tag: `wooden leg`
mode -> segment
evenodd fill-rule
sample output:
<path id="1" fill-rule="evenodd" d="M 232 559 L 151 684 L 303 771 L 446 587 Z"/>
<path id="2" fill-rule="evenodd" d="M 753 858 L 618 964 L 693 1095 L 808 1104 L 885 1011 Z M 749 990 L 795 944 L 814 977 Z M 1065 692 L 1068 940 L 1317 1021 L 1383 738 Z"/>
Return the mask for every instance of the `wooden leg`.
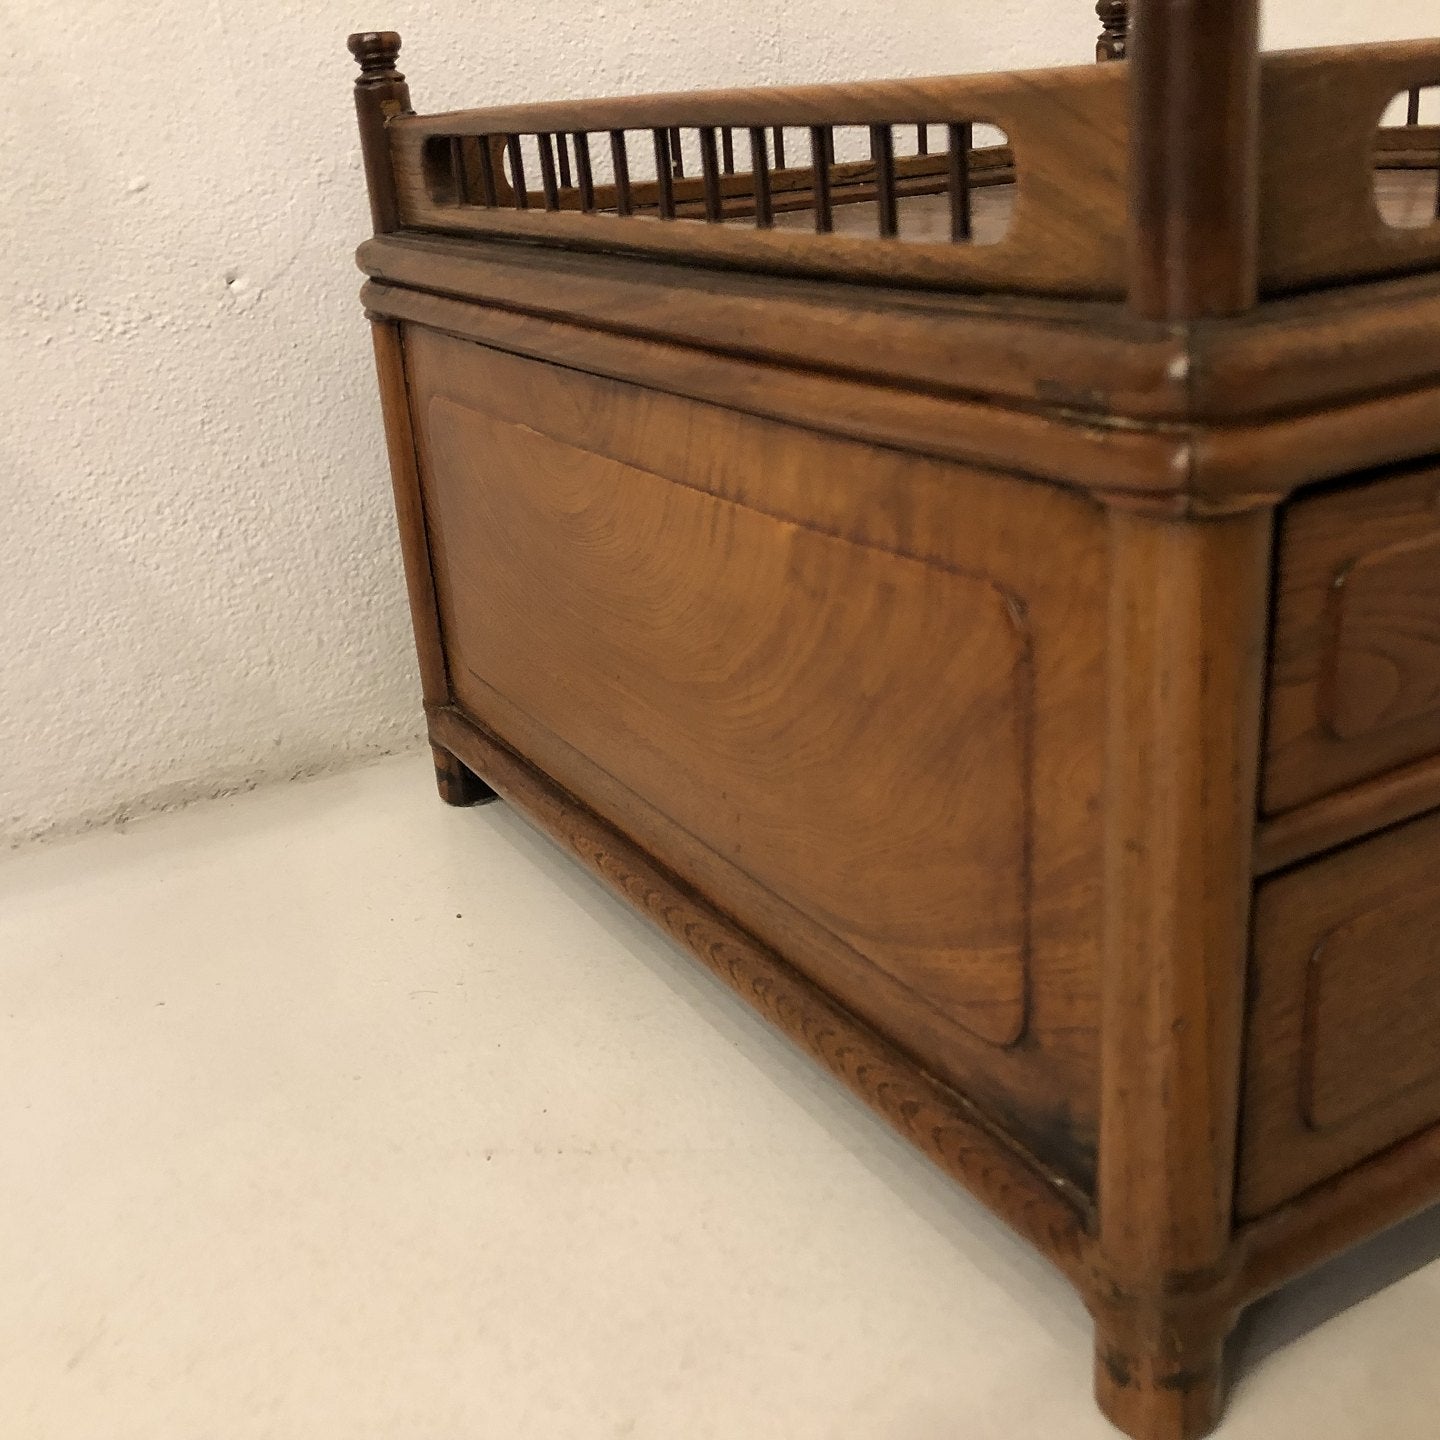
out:
<path id="1" fill-rule="evenodd" d="M 1095 1352 L 1095 1391 L 1097 1404 L 1109 1420 L 1133 1440 L 1198 1440 L 1213 1430 L 1222 1413 L 1225 1392 L 1224 1347 L 1234 1317 L 1222 1318 L 1159 1304 L 1128 1307 L 1123 1315 L 1096 1321 Z"/>
<path id="2" fill-rule="evenodd" d="M 1101 1098 L 1097 1185 L 1096 1285 L 1089 1298 L 1097 1326 L 1096 1392 L 1103 1413 L 1136 1440 L 1195 1440 L 1214 1427 L 1222 1401 L 1222 1348 L 1236 1316 L 1234 1188 L 1252 877 L 1250 850 L 1256 825 L 1272 517 L 1254 512 L 1189 524 L 1117 509 L 1110 512 L 1112 593 L 1108 643 L 1113 675 L 1106 746 L 1105 909 L 1101 979 Z"/>
<path id="3" fill-rule="evenodd" d="M 438 746 L 431 745 L 439 796 L 446 804 L 463 807 L 496 799 L 496 792 L 452 754 Z"/>

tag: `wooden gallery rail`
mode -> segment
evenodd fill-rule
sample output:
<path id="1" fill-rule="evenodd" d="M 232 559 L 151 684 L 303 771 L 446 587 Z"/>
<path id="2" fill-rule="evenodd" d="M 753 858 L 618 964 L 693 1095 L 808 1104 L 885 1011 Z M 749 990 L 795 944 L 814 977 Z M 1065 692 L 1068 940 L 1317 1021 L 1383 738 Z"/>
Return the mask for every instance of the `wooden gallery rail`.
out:
<path id="1" fill-rule="evenodd" d="M 415 115 L 390 32 L 350 37 L 374 235 L 360 246 L 423 689 L 442 797 L 461 805 L 499 792 L 744 996 L 1060 1267 L 1095 1315 L 1098 1402 L 1136 1440 L 1201 1436 L 1220 1413 L 1223 1345 L 1241 1308 L 1304 1269 L 1440 1197 L 1440 137 L 1440 42 L 1425 41 L 1260 55 L 1255 0 L 1175 0 L 1136 8 L 1105 0 L 1099 64 L 1030 73 L 562 102 Z"/>

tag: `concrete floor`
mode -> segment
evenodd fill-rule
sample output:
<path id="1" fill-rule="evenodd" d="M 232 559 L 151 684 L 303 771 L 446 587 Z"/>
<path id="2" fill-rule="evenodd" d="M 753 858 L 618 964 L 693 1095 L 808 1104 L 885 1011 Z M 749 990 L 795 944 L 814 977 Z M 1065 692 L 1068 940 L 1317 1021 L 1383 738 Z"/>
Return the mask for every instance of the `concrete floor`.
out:
<path id="1" fill-rule="evenodd" d="M 1087 1317 L 1057 1276 L 663 939 L 621 907 L 503 806 L 452 812 L 435 801 L 426 761 L 412 756 L 325 780 L 280 787 L 15 856 L 0 864 L 0 1429 L 3 1440 L 769 1440 L 1095 1440 L 1115 1433 L 1090 1409 Z M 1430 1440 L 1440 1433 L 1440 1211 L 1401 1228 L 1258 1309 L 1239 1345 L 1240 1378 L 1223 1437 Z"/>

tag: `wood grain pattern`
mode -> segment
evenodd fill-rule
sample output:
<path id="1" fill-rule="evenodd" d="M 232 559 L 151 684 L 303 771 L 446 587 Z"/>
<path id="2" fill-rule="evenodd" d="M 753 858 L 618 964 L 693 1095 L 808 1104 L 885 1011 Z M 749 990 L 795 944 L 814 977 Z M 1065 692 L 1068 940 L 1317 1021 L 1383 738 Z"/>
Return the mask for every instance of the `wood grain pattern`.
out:
<path id="1" fill-rule="evenodd" d="M 361 292 L 370 311 L 519 355 L 531 356 L 760 417 L 778 419 L 815 434 L 837 434 L 882 447 L 967 462 L 1133 497 L 1136 502 L 1185 507 L 1192 440 L 1166 431 L 1092 423 L 1063 409 L 1053 412 L 1012 409 L 780 366 L 772 366 L 681 346 L 615 336 L 604 332 L 369 282 Z M 1252 471 L 1233 477 L 1253 484 Z"/>
<path id="2" fill-rule="evenodd" d="M 1440 933 L 1440 888 L 1433 885 L 1377 905 L 1322 936 L 1310 957 L 1306 976 L 1301 1105 L 1306 1124 L 1315 1131 L 1341 1129 L 1369 1111 L 1440 1078 L 1440 963 L 1436 963 Z M 1383 973 L 1377 976 L 1377 961 L 1384 959 Z"/>
<path id="3" fill-rule="evenodd" d="M 361 244 L 357 259 L 362 271 L 380 281 L 619 334 L 683 344 L 699 349 L 958 396 L 992 396 L 1014 405 L 1054 404 L 1082 414 L 1170 417 L 1182 411 L 1188 387 L 1175 374 L 1184 358 L 1184 343 L 1168 328 L 1135 323 L 1120 306 L 1005 297 L 971 297 L 652 265 L 624 257 L 579 254 L 440 236 L 384 236 Z M 1398 313 L 1408 318 L 1415 308 L 1409 302 Z"/>
<path id="4" fill-rule="evenodd" d="M 1187 482 L 1182 488 L 1196 498 L 1197 506 L 1234 504 L 1248 494 L 1280 499 L 1303 485 L 1403 462 L 1440 450 L 1440 386 L 1432 382 L 1399 392 L 1365 396 L 1345 405 L 1328 405 L 1258 423 L 1230 425 L 1201 425 L 1191 428 Z"/>
<path id="5" fill-rule="evenodd" d="M 1367 834 L 1440 807 L 1440 754 L 1374 777 L 1275 816 L 1263 818 L 1257 833 L 1255 848 L 1255 874 L 1268 874 Z"/>
<path id="6" fill-rule="evenodd" d="M 948 1080 L 990 1107 L 1057 1166 L 1085 1182 L 1093 1138 L 1093 930 L 1074 922 L 1094 906 L 1097 851 L 1086 800 L 1099 784 L 1098 726 L 1077 746 L 1075 717 L 1099 711 L 1099 632 L 1062 638 L 1054 624 L 1087 596 L 1098 608 L 1102 567 L 1096 516 L 1061 493 L 805 435 L 718 410 L 513 359 L 456 341 L 412 331 L 413 388 L 443 614 L 461 704 L 608 818 L 674 864 L 685 877 Z M 1048 529 L 1057 508 L 1070 516 L 1064 573 L 1026 543 L 1007 499 Z M 525 576 L 548 575 L 519 616 Z"/>
<path id="7" fill-rule="evenodd" d="M 1410 389 L 1263 422 L 1192 427 L 1104 424 L 1109 408 L 1153 413 L 1179 406 L 1190 366 L 1175 335 L 1118 325 L 1110 306 L 1067 316 L 1061 302 L 991 302 L 882 292 L 869 304 L 776 279 L 661 276 L 637 262 L 590 257 L 484 256 L 483 268 L 435 249 L 463 250 L 462 241 L 407 239 L 371 241 L 362 257 L 379 254 L 408 288 L 370 287 L 363 292 L 369 308 L 516 350 L 806 424 L 817 422 L 866 440 L 993 465 L 1150 502 L 1173 512 L 1220 513 L 1263 501 L 1254 486 L 1266 485 L 1273 500 L 1306 482 L 1440 448 L 1440 387 Z M 1210 340 L 1195 360 L 1197 384 L 1225 371 L 1234 353 L 1237 379 L 1249 379 L 1263 401 L 1269 372 L 1287 372 L 1313 355 L 1317 391 L 1366 385 L 1366 365 L 1385 378 L 1389 345 L 1398 367 L 1434 366 L 1422 344 L 1429 286 L 1407 281 L 1381 287 L 1373 305 L 1338 320 L 1325 305 L 1290 308 L 1259 334 L 1244 325 L 1233 346 Z M 988 365 L 996 393 L 1019 401 L 1024 391 L 1059 407 L 1050 413 L 971 402 L 968 393 L 985 392 Z M 495 310 L 412 292 L 407 284 L 422 283 L 452 293 L 481 287 L 493 276 Z M 623 345 L 614 336 L 627 330 L 672 335 L 685 349 Z M 774 359 L 804 359 L 808 367 L 773 370 L 731 356 L 731 348 Z M 885 385 L 839 385 L 828 375 L 844 368 L 848 350 L 852 372 L 886 379 Z M 930 394 L 948 370 L 968 394 L 945 400 Z M 543 320 L 569 307 L 585 329 Z M 1314 349 L 1291 342 L 1297 332 L 1315 335 Z"/>
<path id="8" fill-rule="evenodd" d="M 1279 549 L 1274 651 L 1264 800 L 1267 811 L 1280 812 L 1440 750 L 1440 586 L 1434 562 L 1440 551 L 1440 470 L 1424 465 L 1411 473 L 1298 501 L 1286 512 Z"/>
<path id="9" fill-rule="evenodd" d="M 1120 67 L 1083 67 L 1042 72 L 768 90 L 743 90 L 511 107 L 397 119 L 388 128 L 402 219 L 415 228 L 545 240 L 568 247 L 689 258 L 698 263 L 739 266 L 780 273 L 839 276 L 868 282 L 1118 298 L 1124 293 L 1125 85 Z M 673 128 L 946 124 L 975 121 L 994 123 L 1010 137 L 1019 178 L 1013 218 L 1004 240 L 992 246 L 895 242 L 874 238 L 660 222 L 650 217 L 587 216 L 576 212 L 464 211 L 435 202 L 427 187 L 423 147 L 430 136 L 634 130 Z M 734 189 L 739 177 L 725 177 L 722 189 Z"/>
<path id="10" fill-rule="evenodd" d="M 440 598 L 459 703 L 484 704 L 468 681 L 474 675 L 928 1004 L 994 1044 L 1012 1044 L 1024 1033 L 1028 926 L 1030 647 L 1021 602 L 982 576 L 963 575 L 863 546 L 705 494 L 677 480 L 599 456 L 440 395 L 427 407 L 429 512 L 444 543 Z M 918 644 L 932 655 L 927 674 L 910 662 Z"/>
<path id="11" fill-rule="evenodd" d="M 1322 665 L 1322 708 L 1330 734 L 1341 740 L 1356 740 L 1393 726 L 1434 715 L 1440 708 L 1440 534 L 1440 530 L 1364 553 L 1333 581 L 1331 634 Z"/>
<path id="12" fill-rule="evenodd" d="M 1256 802 L 1271 521 L 1263 511 L 1197 525 L 1117 512 L 1111 515 L 1110 675 L 1105 812 L 1105 922 L 1102 985 L 1101 1135 L 1097 1189 L 1101 1263 L 1108 1284 L 1090 1299 L 1097 1323 L 1096 1394 L 1104 1412 L 1131 1435 L 1195 1436 L 1207 1432 L 1219 1413 L 1224 1339 L 1236 1316 L 1224 1284 L 1230 1248 L 1250 892 L 1250 846 Z"/>
<path id="13" fill-rule="evenodd" d="M 1191 415 L 1200 420 L 1287 418 L 1308 408 L 1327 418 L 1325 442 L 1332 449 L 1346 438 L 1347 402 L 1400 393 L 1435 380 L 1440 368 L 1434 338 L 1440 323 L 1440 273 L 1342 287 L 1318 293 L 1271 300 L 1244 317 L 1192 326 Z M 1420 442 L 1409 454 L 1424 453 L 1425 438 L 1407 433 L 1401 443 Z M 1287 448 L 1304 440 L 1289 432 L 1283 438 Z M 1345 458 L 1339 468 L 1355 468 Z"/>
<path id="14" fill-rule="evenodd" d="M 1440 1126 L 1432 1126 L 1396 1143 L 1350 1169 L 1316 1185 L 1259 1218 L 1239 1225 L 1236 1236 L 1236 1267 L 1233 1290 L 1236 1303 L 1251 1303 L 1337 1254 L 1433 1205 L 1440 1190 Z"/>
<path id="15" fill-rule="evenodd" d="M 1246 1217 L 1260 1214 L 1440 1118 L 1440 1052 L 1434 1039 L 1440 1020 L 1440 887 L 1433 860 L 1440 845 L 1440 816 L 1428 816 L 1265 882 L 1258 891 L 1254 948 L 1254 996 L 1248 1029 L 1239 1202 Z"/>
<path id="16" fill-rule="evenodd" d="M 1402 230 L 1385 223 L 1376 205 L 1373 168 L 1380 117 L 1392 98 L 1413 86 L 1432 84 L 1440 78 L 1440 41 L 1426 40 L 1291 52 L 1265 56 L 1262 79 L 1260 270 L 1262 290 L 1272 293 L 1374 276 L 1440 267 L 1440 228 Z M 1325 135 L 1324 145 L 1312 143 L 1317 132 Z"/>

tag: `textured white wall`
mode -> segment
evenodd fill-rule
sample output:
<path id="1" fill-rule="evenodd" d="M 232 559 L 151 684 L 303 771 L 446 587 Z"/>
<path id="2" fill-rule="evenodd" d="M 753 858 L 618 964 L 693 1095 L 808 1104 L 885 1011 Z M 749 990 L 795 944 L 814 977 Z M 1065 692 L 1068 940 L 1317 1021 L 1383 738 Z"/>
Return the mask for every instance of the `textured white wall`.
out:
<path id="1" fill-rule="evenodd" d="M 0 111 L 0 396 L 0 477 L 10 501 L 0 536 L 0 842 L 82 827 L 137 810 L 319 768 L 419 741 L 419 708 L 368 346 L 350 254 L 367 227 L 343 38 L 349 30 L 381 25 L 406 35 L 403 62 L 418 109 L 639 90 L 972 70 L 1086 61 L 1096 28 L 1088 0 L 899 0 L 692 0 L 688 3 L 458 0 L 344 0 L 256 0 L 245 8 L 163 0 L 50 0 L 7 15 L 7 99 Z M 1286 44 L 1413 33 L 1423 28 L 1407 0 L 1360 6 L 1349 0 L 1276 0 L 1269 37 Z"/>

